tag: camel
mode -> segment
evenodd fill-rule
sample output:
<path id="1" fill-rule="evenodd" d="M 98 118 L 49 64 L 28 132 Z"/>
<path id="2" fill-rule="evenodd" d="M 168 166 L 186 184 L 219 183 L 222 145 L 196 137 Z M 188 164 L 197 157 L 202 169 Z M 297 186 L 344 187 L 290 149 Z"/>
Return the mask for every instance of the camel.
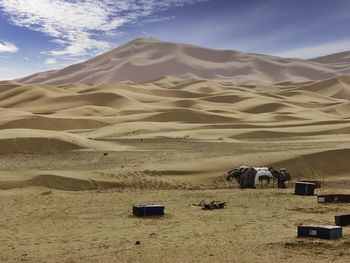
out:
<path id="1" fill-rule="evenodd" d="M 280 188 L 285 189 L 286 187 L 286 186 L 285 182 L 290 181 L 291 181 L 291 173 L 286 170 L 287 169 L 282 168 L 278 171 L 273 169 L 273 167 L 270 167 L 269 170 L 272 173 L 273 177 L 277 179 L 277 187 Z"/>
<path id="2" fill-rule="evenodd" d="M 257 167 L 259 168 L 251 167 L 249 168 L 245 166 L 241 166 L 241 167 L 232 169 L 227 173 L 226 178 L 229 183 L 234 179 L 235 179 L 241 188 L 251 187 L 252 188 L 256 188 L 260 181 L 261 188 L 265 187 L 264 186 L 263 180 L 264 182 L 265 180 L 267 185 L 273 177 L 267 167 Z"/>
<path id="3" fill-rule="evenodd" d="M 264 188 L 264 180 L 266 183 L 266 187 L 269 184 L 271 179 L 274 180 L 274 178 L 272 174 L 267 167 L 262 167 L 260 168 L 254 168 L 258 171 L 257 172 L 255 180 L 255 185 L 259 185 L 258 184 L 259 181 L 261 185 L 261 188 Z"/>
<path id="4" fill-rule="evenodd" d="M 266 167 L 252 167 L 248 168 L 247 166 L 242 166 L 238 168 L 232 168 L 226 175 L 226 179 L 229 183 L 229 189 L 230 187 L 230 183 L 234 178 L 238 184 L 239 188 L 256 188 L 260 181 L 261 188 L 264 188 L 264 180 L 266 183 L 266 187 L 273 179 L 273 188 L 277 178 L 277 184 L 278 188 L 286 188 L 285 182 L 291 180 L 291 175 L 286 169 L 282 168 L 278 171 L 273 169 L 273 167 L 268 168 Z"/>
<path id="5" fill-rule="evenodd" d="M 230 187 L 230 183 L 234 178 L 239 185 L 239 180 L 242 174 L 248 170 L 249 168 L 245 166 L 241 166 L 238 168 L 232 168 L 231 171 L 230 169 L 226 175 L 226 179 L 229 183 L 229 189 Z"/>

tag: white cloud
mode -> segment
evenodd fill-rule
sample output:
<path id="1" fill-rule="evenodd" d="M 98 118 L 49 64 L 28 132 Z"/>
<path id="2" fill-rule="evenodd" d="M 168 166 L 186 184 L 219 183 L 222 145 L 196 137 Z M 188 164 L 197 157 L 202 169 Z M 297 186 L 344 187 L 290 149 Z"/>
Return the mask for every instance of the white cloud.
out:
<path id="1" fill-rule="evenodd" d="M 50 65 L 56 64 L 57 62 L 58 61 L 54 58 L 47 58 L 45 62 L 45 64 Z"/>
<path id="2" fill-rule="evenodd" d="M 24 57 L 25 62 L 26 61 L 27 61 L 31 60 L 27 57 Z"/>
<path id="3" fill-rule="evenodd" d="M 15 53 L 19 50 L 18 49 L 14 44 L 7 42 L 0 42 L 0 53 L 7 52 L 11 53 Z"/>
<path id="4" fill-rule="evenodd" d="M 296 49 L 286 51 L 273 54 L 274 55 L 282 57 L 295 58 L 301 58 L 305 59 L 314 58 L 322 56 L 345 51 L 349 51 L 350 49 L 350 40 L 346 40 L 344 41 L 340 41 L 336 42 L 326 43 L 314 46 L 310 46 Z"/>
<path id="5" fill-rule="evenodd" d="M 74 56 L 83 55 L 90 51 L 101 52 L 111 47 L 109 42 L 103 38 L 117 35 L 123 25 L 137 23 L 142 19 L 148 18 L 158 12 L 166 10 L 170 8 L 191 4 L 207 0 L 98 0 L 30 0 L 0 0 L 0 8 L 9 16 L 12 23 L 18 26 L 25 27 L 35 31 L 39 31 L 53 38 L 54 42 L 60 45 L 60 49 L 47 51 L 45 54 L 53 56 Z M 152 20 L 156 21 L 155 16 Z"/>

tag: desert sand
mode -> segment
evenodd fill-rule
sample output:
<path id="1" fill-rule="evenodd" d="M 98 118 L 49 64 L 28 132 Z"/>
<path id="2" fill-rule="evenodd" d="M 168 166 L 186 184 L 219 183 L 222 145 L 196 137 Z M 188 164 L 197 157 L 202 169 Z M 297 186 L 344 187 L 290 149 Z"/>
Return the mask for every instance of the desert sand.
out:
<path id="1" fill-rule="evenodd" d="M 302 224 L 334 225 L 334 215 L 350 213 L 350 205 L 328 204 L 317 204 L 315 196 L 305 197 L 293 195 L 293 181 L 285 189 L 273 189 L 271 185 L 265 189 L 243 190 L 232 184 L 229 190 L 224 174 L 231 168 L 242 165 L 284 167 L 293 174 L 293 180 L 310 179 L 322 181 L 322 188 L 315 193 L 350 193 L 350 102 L 350 77 L 346 76 L 349 66 L 341 61 L 348 53 L 306 61 L 281 59 L 267 56 L 221 51 L 221 61 L 216 52 L 177 44 L 152 43 L 153 49 L 143 47 L 145 40 L 137 40 L 118 49 L 94 60 L 58 71 L 42 73 L 19 80 L 0 82 L 0 200 L 2 211 L 0 218 L 0 262 L 296 262 L 350 262 L 350 227 L 343 228 L 344 238 L 337 240 L 302 239 L 296 237 L 296 226 Z M 160 203 L 166 206 L 166 215 L 161 218 L 139 219 L 131 215 L 131 205 L 140 203 Z M 204 211 L 194 205 L 202 201 L 220 200 L 228 203 L 224 210 Z M 232 67 L 244 68 L 243 62 L 251 65 L 255 63 L 256 70 L 246 69 L 253 74 L 232 72 Z M 181 71 L 150 80 L 159 68 L 167 69 L 157 73 L 166 75 L 171 69 L 170 64 Z M 286 65 L 281 75 L 260 60 L 265 60 L 280 68 L 279 62 Z M 127 68 L 126 81 L 118 76 L 121 63 Z M 168 48 L 175 48 L 175 56 L 165 57 L 163 53 L 169 53 Z M 174 60 L 188 62 L 182 69 Z M 153 60 L 158 66 L 154 67 L 145 62 Z M 96 70 L 102 72 L 100 76 L 92 74 Z M 194 74 L 184 76 L 182 70 Z M 232 55 L 228 64 L 223 60 Z M 197 71 L 186 67 L 191 64 Z M 111 64 L 117 67 L 108 71 Z M 216 72 L 218 64 L 223 67 Z"/>

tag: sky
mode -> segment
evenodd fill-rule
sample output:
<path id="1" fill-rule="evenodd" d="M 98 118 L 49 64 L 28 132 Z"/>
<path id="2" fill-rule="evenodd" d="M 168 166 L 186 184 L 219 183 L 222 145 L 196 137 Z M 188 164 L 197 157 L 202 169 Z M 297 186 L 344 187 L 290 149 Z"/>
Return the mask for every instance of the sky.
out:
<path id="1" fill-rule="evenodd" d="M 162 40 L 186 43 L 217 49 L 225 49 L 295 58 L 310 58 L 350 50 L 350 0 L 175 0 L 6 0 L 0 0 L 0 80 L 11 79 L 28 75 L 38 72 L 61 68 L 80 62 L 107 51 L 136 38 L 143 37 L 150 37 Z"/>

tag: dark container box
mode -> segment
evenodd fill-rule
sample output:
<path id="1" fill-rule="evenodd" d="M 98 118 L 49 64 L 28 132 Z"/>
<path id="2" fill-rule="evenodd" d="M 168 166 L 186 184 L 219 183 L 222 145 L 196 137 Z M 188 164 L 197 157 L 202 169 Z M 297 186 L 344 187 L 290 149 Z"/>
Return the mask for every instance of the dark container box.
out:
<path id="1" fill-rule="evenodd" d="M 136 216 L 140 217 L 151 216 L 160 216 L 164 215 L 164 211 L 165 207 L 162 205 L 155 205 L 151 204 L 153 205 L 137 205 L 133 206 L 133 215 Z"/>
<path id="2" fill-rule="evenodd" d="M 338 226 L 298 226 L 298 237 L 310 237 L 326 239 L 332 239 L 341 238 L 342 236 L 342 227 Z"/>
<path id="3" fill-rule="evenodd" d="M 302 182 L 296 182 L 295 185 L 295 195 L 303 195 L 310 196 L 314 195 L 315 184 L 314 183 Z"/>
<path id="4" fill-rule="evenodd" d="M 335 224 L 338 226 L 345 226 L 350 225 L 350 214 L 346 215 L 343 215 L 335 216 Z"/>
<path id="5" fill-rule="evenodd" d="M 318 195 L 317 199 L 318 203 L 330 203 L 334 202 L 339 203 L 350 203 L 350 195 L 342 194 L 335 194 L 331 195 Z"/>

